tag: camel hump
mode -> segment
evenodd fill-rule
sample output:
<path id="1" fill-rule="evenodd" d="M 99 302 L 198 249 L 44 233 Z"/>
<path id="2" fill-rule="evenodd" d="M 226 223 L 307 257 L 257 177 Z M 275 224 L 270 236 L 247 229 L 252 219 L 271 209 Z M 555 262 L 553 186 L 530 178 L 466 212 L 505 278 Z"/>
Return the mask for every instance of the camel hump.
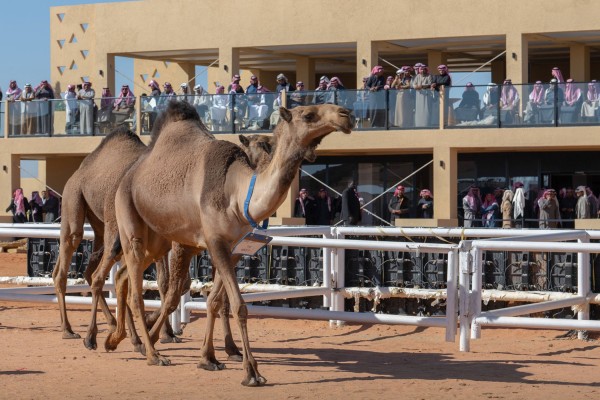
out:
<path id="1" fill-rule="evenodd" d="M 195 121 L 206 130 L 200 119 L 200 117 L 195 108 L 190 104 L 184 101 L 173 100 L 168 103 L 166 110 L 160 114 L 155 122 L 152 130 L 151 147 L 153 143 L 155 143 L 161 132 L 166 126 L 172 123 L 180 121 Z"/>

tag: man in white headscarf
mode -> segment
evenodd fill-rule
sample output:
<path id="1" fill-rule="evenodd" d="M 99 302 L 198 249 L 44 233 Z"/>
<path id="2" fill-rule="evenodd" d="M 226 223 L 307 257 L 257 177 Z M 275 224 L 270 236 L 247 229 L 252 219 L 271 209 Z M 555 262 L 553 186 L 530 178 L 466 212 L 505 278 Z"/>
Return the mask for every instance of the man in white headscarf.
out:
<path id="1" fill-rule="evenodd" d="M 576 208 L 575 210 L 577 219 L 586 219 L 590 218 L 590 205 L 587 198 L 586 190 L 584 186 L 578 186 L 576 189 L 576 195 L 578 199 L 576 204 Z"/>
<path id="2" fill-rule="evenodd" d="M 513 198 L 513 216 L 514 224 L 515 228 L 523 228 L 524 223 L 526 202 L 524 191 L 523 187 L 516 187 Z"/>

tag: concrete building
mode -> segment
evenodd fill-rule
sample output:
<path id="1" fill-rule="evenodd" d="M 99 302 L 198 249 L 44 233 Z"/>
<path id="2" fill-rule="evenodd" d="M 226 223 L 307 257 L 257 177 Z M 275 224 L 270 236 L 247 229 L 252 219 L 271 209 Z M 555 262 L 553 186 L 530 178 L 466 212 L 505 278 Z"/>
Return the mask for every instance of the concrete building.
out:
<path id="1" fill-rule="evenodd" d="M 509 77 L 520 92 L 521 103 L 517 114 L 523 118 L 530 87 L 517 85 L 550 80 L 552 67 L 559 67 L 565 77 L 583 84 L 600 77 L 600 25 L 595 2 L 578 0 L 540 1 L 467 1 L 414 3 L 383 0 L 375 4 L 363 1 L 243 1 L 146 0 L 117 3 L 59 7 L 50 8 L 51 81 L 56 93 L 64 91 L 67 85 L 92 81 L 97 91 L 104 86 L 115 89 L 115 56 L 133 57 L 136 96 L 147 90 L 149 80 L 194 85 L 195 66 L 210 66 L 208 82 L 230 83 L 232 74 L 241 73 L 243 86 L 247 86 L 250 75 L 256 75 L 264 85 L 274 90 L 277 74 L 284 73 L 291 82 L 304 81 L 308 88 L 316 88 L 320 75 L 339 76 L 348 89 L 362 88 L 362 78 L 369 75 L 373 66 L 384 65 L 386 75 L 394 75 L 396 67 L 423 62 L 434 68 L 445 63 L 451 71 L 490 71 L 491 81 L 500 84 Z M 316 191 L 324 183 L 341 192 L 347 178 L 357 179 L 361 195 L 367 203 L 388 188 L 420 168 L 404 185 L 410 187 L 413 204 L 418 200 L 416 193 L 425 186 L 433 190 L 435 219 L 428 221 L 410 219 L 402 222 L 409 225 L 457 226 L 460 218 L 460 199 L 469 184 L 491 187 L 510 187 L 515 181 L 523 181 L 533 197 L 543 187 L 591 186 L 597 194 L 600 187 L 600 167 L 595 162 L 600 154 L 600 130 L 598 120 L 567 124 L 556 120 L 528 127 L 521 122 L 494 126 L 464 126 L 445 121 L 430 129 L 359 129 L 349 136 L 334 133 L 322 143 L 316 163 L 304 169 L 321 180 L 317 183 L 303 174 L 276 216 L 283 218 L 291 216 L 295 194 L 301 185 Z M 60 191 L 83 157 L 97 146 L 101 137 L 10 137 L 6 121 L 0 147 L 0 192 L 5 200 L 15 187 L 38 188 L 41 182 Z M 20 180 L 19 162 L 29 159 L 39 160 L 38 182 Z M 387 219 L 387 194 L 373 202 L 368 209 L 383 219 Z M 54 120 L 55 127 L 64 125 L 64 116 L 57 109 Z M 365 213 L 364 223 L 380 225 L 378 218 Z M 464 81 L 447 98 L 454 101 L 464 88 Z M 237 134 L 221 133 L 218 137 L 237 142 Z M 2 212 L 0 219 L 9 220 L 8 214 Z"/>

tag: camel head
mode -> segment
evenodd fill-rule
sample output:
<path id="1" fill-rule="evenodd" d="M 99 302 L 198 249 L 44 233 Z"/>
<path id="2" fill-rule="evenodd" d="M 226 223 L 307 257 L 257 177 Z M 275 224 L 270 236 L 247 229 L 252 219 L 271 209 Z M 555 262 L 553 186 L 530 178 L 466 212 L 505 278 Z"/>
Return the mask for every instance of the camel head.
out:
<path id="1" fill-rule="evenodd" d="M 300 106 L 290 110 L 282 107 L 279 109 L 280 113 L 280 121 L 274 132 L 275 141 L 278 143 L 292 143 L 298 146 L 305 151 L 304 157 L 307 161 L 311 162 L 316 159 L 316 148 L 324 137 L 335 131 L 341 131 L 349 135 L 353 126 L 354 119 L 350 111 L 342 107 L 330 104 L 323 104 L 321 105 Z"/>
<path id="2" fill-rule="evenodd" d="M 275 144 L 275 140 L 273 136 L 261 135 L 239 135 L 239 139 L 243 149 L 248 156 L 251 167 L 255 169 L 263 166 L 267 164 L 271 161 Z"/>

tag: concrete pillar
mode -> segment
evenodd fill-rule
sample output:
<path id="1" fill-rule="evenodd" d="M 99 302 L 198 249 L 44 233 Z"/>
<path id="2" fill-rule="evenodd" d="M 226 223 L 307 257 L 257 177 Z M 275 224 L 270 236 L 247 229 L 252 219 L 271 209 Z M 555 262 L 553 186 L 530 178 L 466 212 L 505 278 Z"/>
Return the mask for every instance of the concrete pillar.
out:
<path id="1" fill-rule="evenodd" d="M 5 212 L 5 208 L 9 204 L 11 196 L 16 188 L 20 187 L 20 171 L 19 167 L 20 163 L 20 156 L 18 155 L 7 153 L 0 153 L 0 193 L 2 193 L 3 199 L 5 206 L 0 207 L 0 222 L 12 222 L 12 214 L 9 212 Z"/>
<path id="2" fill-rule="evenodd" d="M 356 63 L 357 65 L 356 88 L 362 88 L 363 86 L 362 78 L 370 75 L 371 69 L 376 65 L 378 65 L 378 53 L 377 46 L 373 42 L 366 40 L 357 41 L 357 50 L 356 55 L 357 59 Z"/>
<path id="3" fill-rule="evenodd" d="M 455 148 L 445 147 L 434 147 L 433 152 L 433 185 L 434 207 L 434 218 L 438 220 L 438 226 L 457 226 L 457 177 L 458 163 L 457 156 L 458 152 Z"/>
<path id="4" fill-rule="evenodd" d="M 588 82 L 590 79 L 590 51 L 589 47 L 582 44 L 574 44 L 570 46 L 570 76 L 564 79 L 572 78 L 577 82 Z"/>
<path id="5" fill-rule="evenodd" d="M 527 37 L 519 33 L 509 33 L 506 37 L 506 78 L 511 79 L 513 84 L 528 83 L 529 76 L 528 75 L 528 41 Z M 501 82 L 496 82 L 500 84 Z"/>
<path id="6" fill-rule="evenodd" d="M 312 90 L 316 87 L 315 72 L 315 64 L 314 60 L 308 57 L 296 57 L 296 77 L 297 81 L 303 81 L 305 86 L 305 90 Z"/>
<path id="7" fill-rule="evenodd" d="M 431 50 L 427 52 L 427 64 L 429 68 L 431 74 L 437 74 L 437 66 L 442 64 L 446 64 L 447 58 L 446 54 L 440 51 L 435 50 Z"/>
<path id="8" fill-rule="evenodd" d="M 227 88 L 227 87 L 231 81 L 231 77 L 236 74 L 240 74 L 239 67 L 239 49 L 230 47 L 220 47 L 219 50 L 219 65 L 217 77 L 220 83 Z"/>

